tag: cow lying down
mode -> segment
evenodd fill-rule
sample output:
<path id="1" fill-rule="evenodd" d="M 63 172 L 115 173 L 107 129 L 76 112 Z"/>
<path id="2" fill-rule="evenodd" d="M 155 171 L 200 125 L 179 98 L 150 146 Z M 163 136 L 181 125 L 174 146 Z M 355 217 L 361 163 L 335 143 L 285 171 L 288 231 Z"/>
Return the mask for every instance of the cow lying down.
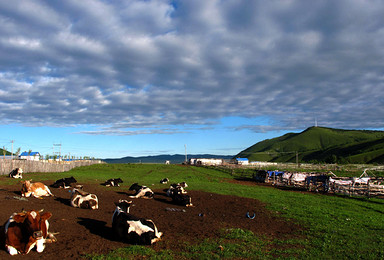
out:
<path id="1" fill-rule="evenodd" d="M 53 234 L 48 232 L 49 225 L 48 220 L 52 215 L 49 211 L 43 214 L 39 211 L 32 210 L 27 212 L 24 211 L 20 213 L 13 213 L 8 220 L 4 225 L 5 237 L 5 248 L 9 254 L 13 255 L 22 254 L 28 254 L 35 246 L 37 252 L 42 253 L 45 247 L 45 243 L 51 243 L 57 241 Z"/>
<path id="2" fill-rule="evenodd" d="M 73 183 L 77 183 L 77 180 L 72 176 L 70 177 L 64 178 L 54 181 L 56 182 L 52 184 L 51 187 L 58 188 L 62 188 L 66 189 L 71 188 L 71 184 Z"/>
<path id="3" fill-rule="evenodd" d="M 169 179 L 167 178 L 165 178 L 159 181 L 161 182 L 159 183 L 163 184 L 167 184 L 169 181 Z"/>
<path id="4" fill-rule="evenodd" d="M 177 183 L 171 184 L 169 189 L 168 189 L 166 193 L 168 197 L 172 197 L 172 194 L 177 193 L 175 192 L 185 194 L 187 193 L 185 189 L 185 187 L 188 187 L 188 185 L 184 182 L 180 183 Z"/>
<path id="5" fill-rule="evenodd" d="M 9 174 L 9 177 L 12 178 L 22 178 L 22 174 L 23 172 L 22 168 L 17 168 L 13 169 Z"/>
<path id="6" fill-rule="evenodd" d="M 187 193 L 184 188 L 188 186 L 185 182 L 184 183 L 172 184 L 168 190 L 167 191 L 167 196 L 171 197 L 173 202 L 178 205 L 189 207 L 192 207 L 193 205 L 191 201 L 191 197 L 190 196 L 185 193 Z"/>
<path id="7" fill-rule="evenodd" d="M 107 180 L 105 183 L 103 183 L 104 186 L 111 187 L 118 187 L 121 185 L 118 183 L 123 183 L 123 180 L 120 178 L 115 178 Z"/>
<path id="8" fill-rule="evenodd" d="M 150 245 L 160 240 L 163 232 L 158 232 L 157 228 L 153 221 L 148 219 L 139 218 L 129 213 L 129 209 L 133 201 L 119 200 L 119 202 L 115 204 L 116 208 L 113 214 L 112 221 L 112 226 L 113 232 L 117 239 L 133 244 L 139 244 Z"/>
<path id="9" fill-rule="evenodd" d="M 91 194 L 82 190 L 74 188 L 72 191 L 72 193 L 70 201 L 71 206 L 76 207 L 74 208 L 93 209 L 98 209 L 98 199 L 96 195 L 95 194 Z"/>
<path id="10" fill-rule="evenodd" d="M 24 197 L 28 197 L 32 196 L 36 198 L 39 198 L 43 196 L 54 196 L 51 192 L 49 188 L 44 184 L 40 182 L 31 183 L 32 180 L 27 180 L 23 182 L 22 181 L 21 195 Z"/>
<path id="11" fill-rule="evenodd" d="M 138 185 L 138 183 L 133 183 L 129 189 L 130 191 L 133 190 L 135 191 L 135 195 L 129 197 L 132 198 L 144 198 L 149 199 L 153 198 L 154 194 L 154 192 L 149 188 L 145 186 Z"/>

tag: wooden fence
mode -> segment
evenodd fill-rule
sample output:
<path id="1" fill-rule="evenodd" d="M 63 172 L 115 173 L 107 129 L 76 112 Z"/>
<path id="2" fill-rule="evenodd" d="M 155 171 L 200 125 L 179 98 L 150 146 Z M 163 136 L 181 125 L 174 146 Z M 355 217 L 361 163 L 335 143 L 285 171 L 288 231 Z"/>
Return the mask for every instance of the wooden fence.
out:
<path id="1" fill-rule="evenodd" d="M 25 160 L 20 160 L 0 159 L 0 175 L 8 175 L 13 169 L 17 168 L 21 168 L 23 171 L 23 173 L 40 172 L 65 172 L 70 170 L 76 167 L 82 166 L 86 166 L 94 164 L 103 163 L 99 160 L 83 160 L 67 162 L 63 161 L 59 162 L 37 161 Z"/>

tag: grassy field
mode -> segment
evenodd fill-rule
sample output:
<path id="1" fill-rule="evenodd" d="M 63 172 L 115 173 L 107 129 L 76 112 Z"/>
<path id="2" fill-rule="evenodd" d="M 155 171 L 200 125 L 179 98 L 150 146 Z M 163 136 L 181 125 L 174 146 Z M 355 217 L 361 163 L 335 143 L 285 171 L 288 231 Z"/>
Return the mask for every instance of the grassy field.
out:
<path id="1" fill-rule="evenodd" d="M 80 182 L 86 182 L 98 184 L 107 179 L 120 177 L 125 181 L 120 189 L 126 190 L 131 183 L 135 182 L 155 188 L 160 188 L 159 180 L 166 177 L 175 182 L 187 181 L 190 189 L 197 189 L 209 192 L 227 195 L 235 195 L 259 200 L 265 202 L 271 210 L 282 216 L 300 223 L 307 228 L 302 238 L 294 240 L 270 241 L 262 237 L 258 237 L 248 230 L 235 229 L 223 231 L 222 236 L 214 240 L 203 241 L 199 244 L 185 245 L 184 252 L 178 253 L 166 251 L 156 252 L 149 247 L 139 246 L 129 246 L 102 256 L 88 256 L 94 259 L 133 259 L 137 257 L 156 259 L 172 259 L 176 258 L 195 259 L 219 259 L 223 258 L 268 259 L 279 257 L 283 259 L 384 259 L 384 200 L 372 198 L 370 199 L 302 193 L 286 191 L 270 187 L 234 184 L 226 181 L 234 177 L 227 173 L 213 169 L 175 165 L 145 164 L 103 164 L 76 168 L 66 173 L 37 173 L 25 174 L 25 178 L 44 180 L 54 180 L 64 177 L 73 176 Z M 0 178 L 0 185 L 14 184 L 19 180 Z M 218 252 L 216 248 L 220 245 L 225 245 L 225 250 Z"/>

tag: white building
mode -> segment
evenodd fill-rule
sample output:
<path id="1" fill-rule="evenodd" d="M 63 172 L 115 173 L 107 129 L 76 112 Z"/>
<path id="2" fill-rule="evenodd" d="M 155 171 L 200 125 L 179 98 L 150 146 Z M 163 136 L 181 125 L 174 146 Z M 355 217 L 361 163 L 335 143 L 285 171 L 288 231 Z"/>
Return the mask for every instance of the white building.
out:
<path id="1" fill-rule="evenodd" d="M 198 165 L 211 166 L 222 165 L 223 163 L 223 159 L 218 159 L 210 158 L 212 159 L 202 158 L 192 158 L 194 159 L 190 159 L 189 162 L 190 165 Z"/>
<path id="2" fill-rule="evenodd" d="M 21 158 L 19 159 L 26 160 L 38 161 L 40 160 L 40 156 L 39 152 L 23 152 L 19 157 Z"/>
<path id="3" fill-rule="evenodd" d="M 249 163 L 249 162 L 248 158 L 236 158 L 236 163 L 239 165 L 248 165 Z"/>

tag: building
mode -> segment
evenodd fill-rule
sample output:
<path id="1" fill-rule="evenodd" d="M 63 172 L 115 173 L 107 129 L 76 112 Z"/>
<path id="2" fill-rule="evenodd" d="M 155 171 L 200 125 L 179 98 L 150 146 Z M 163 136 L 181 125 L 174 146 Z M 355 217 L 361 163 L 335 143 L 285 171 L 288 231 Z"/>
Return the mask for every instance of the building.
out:
<path id="1" fill-rule="evenodd" d="M 211 166 L 222 165 L 223 163 L 223 159 L 216 159 L 210 158 L 212 159 L 202 158 L 196 158 L 198 159 L 193 158 L 195 159 L 190 159 L 189 162 L 190 165 L 198 165 Z"/>
<path id="2" fill-rule="evenodd" d="M 249 162 L 248 158 L 236 158 L 236 164 L 241 165 L 248 165 L 249 163 Z"/>
<path id="3" fill-rule="evenodd" d="M 40 153 L 38 152 L 24 152 L 20 154 L 19 158 L 23 160 L 27 160 L 38 161 L 40 160 Z"/>

